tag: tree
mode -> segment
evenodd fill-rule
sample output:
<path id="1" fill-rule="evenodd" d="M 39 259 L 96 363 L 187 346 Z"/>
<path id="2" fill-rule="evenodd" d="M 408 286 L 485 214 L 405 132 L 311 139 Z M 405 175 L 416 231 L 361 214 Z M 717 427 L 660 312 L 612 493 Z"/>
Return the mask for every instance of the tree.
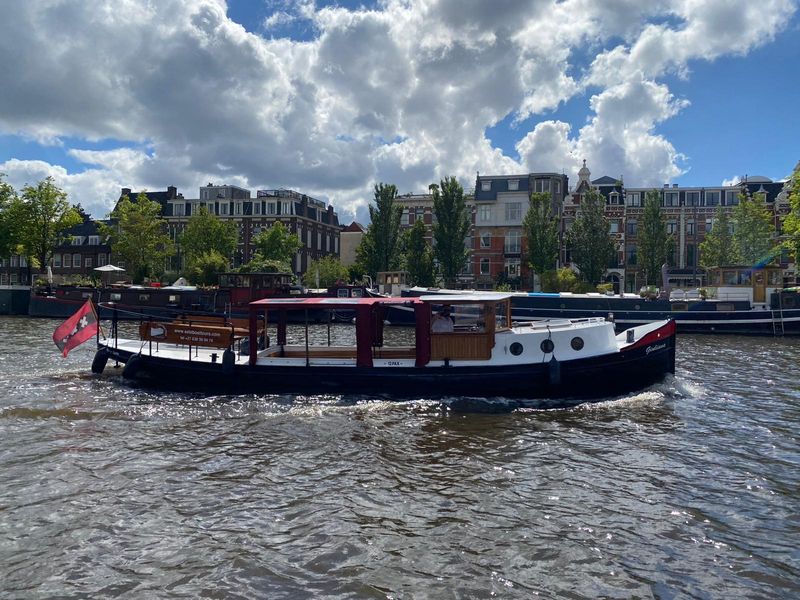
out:
<path id="1" fill-rule="evenodd" d="M 660 193 L 656 190 L 647 191 L 645 196 L 643 216 L 638 231 L 638 237 L 637 252 L 640 264 L 644 269 L 646 285 L 655 285 L 659 280 L 662 265 L 667 262 L 672 250 L 672 239 L 667 233 L 664 218 L 660 204 Z"/>
<path id="2" fill-rule="evenodd" d="M 733 242 L 737 253 L 745 265 L 761 265 L 771 262 L 779 252 L 774 240 L 775 236 L 775 228 L 770 214 L 766 207 L 763 194 L 757 194 L 753 197 L 742 194 L 739 197 L 739 204 L 732 209 L 732 220 L 734 224 Z"/>
<path id="3" fill-rule="evenodd" d="M 439 186 L 432 184 L 430 188 L 433 198 L 433 210 L 435 221 L 433 226 L 434 248 L 434 256 L 438 261 L 446 286 L 454 286 L 458 275 L 466 264 L 469 254 L 465 241 L 470 228 L 470 223 L 462 186 L 458 182 L 455 177 L 451 176 L 441 180 Z"/>
<path id="4" fill-rule="evenodd" d="M 528 240 L 527 253 L 528 264 L 537 275 L 541 277 L 544 273 L 553 269 L 557 260 L 559 248 L 558 229 L 558 219 L 553 215 L 550 194 L 533 192 L 530 196 L 529 208 L 523 220 L 523 231 Z"/>
<path id="5" fill-rule="evenodd" d="M 55 248 L 63 242 L 66 230 L 81 222 L 81 218 L 76 210 L 67 202 L 67 194 L 56 185 L 51 177 L 47 177 L 34 186 L 27 185 L 23 188 L 21 196 L 11 201 L 8 217 L 12 220 L 17 242 L 21 245 L 23 253 L 34 261 L 36 267 L 43 269 L 49 264 Z"/>
<path id="6" fill-rule="evenodd" d="M 340 281 L 347 281 L 349 273 L 347 269 L 336 256 L 328 255 L 311 262 L 303 278 L 303 282 L 306 287 L 324 288 L 328 288 Z"/>
<path id="7" fill-rule="evenodd" d="M 374 277 L 381 271 L 395 270 L 400 264 L 398 245 L 400 237 L 400 221 L 403 207 L 396 203 L 397 191 L 396 187 L 392 184 L 379 183 L 374 186 L 374 197 L 375 205 L 369 205 L 370 224 L 357 250 L 357 260 L 363 267 L 366 273 Z"/>
<path id="8" fill-rule="evenodd" d="M 567 240 L 571 250 L 572 261 L 580 271 L 581 280 L 589 284 L 594 285 L 600 281 L 615 251 L 614 245 L 610 235 L 610 225 L 603 212 L 604 200 L 601 194 L 595 190 L 590 190 L 584 193 L 581 203 L 579 212 L 567 235 Z"/>
<path id="9" fill-rule="evenodd" d="M 17 237 L 14 218 L 13 220 L 12 207 L 18 201 L 16 193 L 12 186 L 2 179 L 6 176 L 0 172 L 0 259 L 6 258 L 12 254 L 17 243 L 16 238 Z"/>
<path id="10" fill-rule="evenodd" d="M 174 254 L 174 245 L 166 231 L 166 223 L 160 215 L 161 208 L 158 202 L 151 201 L 144 192 L 140 192 L 134 202 L 127 196 L 122 197 L 110 215 L 111 225 L 99 224 L 100 233 L 108 238 L 114 255 L 124 262 L 127 271 L 135 282 L 141 282 L 145 277 L 159 276 L 163 273 L 165 258 Z"/>
<path id="11" fill-rule="evenodd" d="M 239 269 L 244 272 L 277 272 L 292 273 L 292 261 L 302 246 L 299 236 L 289 231 L 279 220 L 273 224 L 270 228 L 261 232 L 254 238 L 255 256 L 251 261 Z"/>
<path id="12" fill-rule="evenodd" d="M 409 284 L 427 287 L 433 286 L 435 282 L 433 251 L 425 238 L 426 229 L 422 220 L 418 219 L 408 231 L 404 239 L 405 253 L 405 263 Z"/>
<path id="13" fill-rule="evenodd" d="M 788 199 L 790 207 L 790 211 L 783 223 L 783 231 L 787 238 L 785 244 L 792 252 L 795 258 L 795 264 L 800 260 L 800 163 L 799 161 L 794 170 L 792 175 L 783 188 L 788 192 Z"/>
<path id="14" fill-rule="evenodd" d="M 188 274 L 191 280 L 197 284 L 202 285 L 214 285 L 218 283 L 220 274 L 225 272 L 228 268 L 229 264 L 229 257 L 216 250 L 212 249 L 205 253 L 194 257 L 188 270 Z"/>
<path id="15" fill-rule="evenodd" d="M 238 243 L 238 233 L 236 224 L 232 221 L 223 220 L 212 214 L 204 206 L 190 218 L 183 233 L 180 237 L 179 243 L 184 253 L 188 269 L 192 268 L 195 261 L 203 257 L 207 265 L 207 257 L 212 253 L 216 253 L 225 258 L 228 262 Z M 223 270 L 228 268 L 226 264 Z"/>
<path id="16" fill-rule="evenodd" d="M 728 214 L 724 207 L 718 205 L 711 230 L 706 234 L 705 239 L 699 246 L 700 251 L 699 260 L 700 265 L 705 268 L 716 266 L 724 266 L 735 265 L 741 262 L 737 249 L 733 242 L 733 237 L 731 231 L 731 225 Z"/>

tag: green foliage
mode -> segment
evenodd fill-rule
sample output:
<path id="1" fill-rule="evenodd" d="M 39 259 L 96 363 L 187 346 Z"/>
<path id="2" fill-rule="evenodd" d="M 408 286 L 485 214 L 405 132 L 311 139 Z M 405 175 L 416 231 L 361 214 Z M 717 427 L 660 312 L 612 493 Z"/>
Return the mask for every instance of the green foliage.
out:
<path id="1" fill-rule="evenodd" d="M 406 234 L 404 242 L 405 250 L 405 266 L 410 284 L 429 288 L 435 284 L 434 263 L 433 252 L 425 237 L 425 227 L 422 220 L 418 219 Z"/>
<path id="2" fill-rule="evenodd" d="M 280 222 L 275 222 L 270 228 L 257 235 L 253 241 L 255 248 L 255 256 L 250 262 L 240 268 L 240 272 L 275 272 L 292 273 L 292 261 L 302 246 L 299 236 L 291 232 Z"/>
<path id="3" fill-rule="evenodd" d="M 311 262 L 303 278 L 303 283 L 306 287 L 321 288 L 328 288 L 340 281 L 345 282 L 349 280 L 349 276 L 348 269 L 341 262 L 338 257 L 332 255 L 328 255 Z"/>
<path id="4" fill-rule="evenodd" d="M 558 270 L 552 270 L 544 272 L 541 276 L 541 281 L 542 291 L 547 292 L 577 292 L 580 286 L 580 282 L 576 273 L 571 269 L 566 266 Z"/>
<path id="5" fill-rule="evenodd" d="M 12 198 L 9 204 L 7 216 L 12 220 L 15 240 L 22 248 L 22 253 L 31 258 L 35 266 L 44 269 L 52 257 L 54 249 L 64 241 L 64 231 L 82 222 L 78 212 L 67 202 L 67 194 L 56 185 L 52 178 L 48 177 L 34 186 L 28 185 L 24 187 L 20 196 Z"/>
<path id="6" fill-rule="evenodd" d="M 567 240 L 571 250 L 572 261 L 580 271 L 581 279 L 592 286 L 600 281 L 615 251 L 609 231 L 610 225 L 603 212 L 604 204 L 604 198 L 595 190 L 590 190 L 585 193 L 581 202 L 580 210 L 572 226 L 567 235 Z"/>
<path id="7" fill-rule="evenodd" d="M 737 247 L 733 243 L 733 236 L 731 232 L 731 226 L 728 214 L 724 207 L 718 205 L 711 231 L 706 233 L 705 239 L 700 245 L 699 264 L 704 268 L 735 265 L 741 262 Z"/>
<path id="8" fill-rule="evenodd" d="M 450 176 L 440 181 L 439 187 L 433 183 L 430 187 L 433 198 L 433 210 L 436 222 L 433 226 L 434 248 L 434 256 L 438 261 L 446 286 L 453 287 L 459 274 L 466 264 L 469 254 L 465 241 L 470 228 L 470 223 L 462 186 L 458 182 L 455 177 Z"/>
<path id="9" fill-rule="evenodd" d="M 124 195 L 110 215 L 111 225 L 99 224 L 100 233 L 108 238 L 114 256 L 123 261 L 127 272 L 136 283 L 150 277 L 159 277 L 164 271 L 165 258 L 174 254 L 174 245 L 166 231 L 166 223 L 160 215 L 161 208 L 158 202 L 149 200 L 145 193 L 140 193 L 133 202 Z"/>
<path id="10" fill-rule="evenodd" d="M 184 253 L 188 269 L 191 273 L 196 260 L 202 260 L 203 265 L 208 265 L 209 257 L 214 253 L 228 260 L 236 248 L 238 241 L 238 232 L 236 224 L 232 221 L 221 219 L 210 213 L 204 205 L 199 211 L 190 218 L 183 233 L 180 237 L 179 243 Z"/>
<path id="11" fill-rule="evenodd" d="M 559 250 L 558 229 L 558 220 L 552 213 L 550 193 L 532 193 L 530 197 L 530 205 L 527 213 L 523 221 L 523 231 L 528 240 L 527 253 L 528 263 L 535 273 L 540 275 L 553 268 L 557 259 Z"/>
<path id="12" fill-rule="evenodd" d="M 790 212 L 785 218 L 783 224 L 783 232 L 788 238 L 785 243 L 795 257 L 795 262 L 800 261 L 800 163 L 799 161 L 784 189 L 788 188 L 788 199 L 790 207 Z"/>
<path id="13" fill-rule="evenodd" d="M 369 205 L 370 223 L 356 251 L 358 262 L 367 273 L 375 278 L 378 272 L 396 270 L 400 264 L 398 249 L 400 237 L 400 221 L 403 207 L 396 203 L 397 192 L 396 185 L 380 183 L 374 186 L 374 197 L 375 205 Z"/>
<path id="14" fill-rule="evenodd" d="M 647 191 L 645 196 L 643 217 L 639 225 L 637 247 L 637 256 L 639 265 L 643 268 L 647 284 L 654 284 L 659 281 L 662 265 L 667 262 L 672 250 L 672 243 L 671 236 L 667 235 L 665 222 L 660 203 L 660 193 L 656 190 Z"/>
<path id="15" fill-rule="evenodd" d="M 3 180 L 5 175 L 0 172 L 0 259 L 10 256 L 17 245 L 17 233 L 11 209 L 12 206 L 18 201 L 16 193 L 12 186 Z"/>
<path id="16" fill-rule="evenodd" d="M 772 218 L 766 207 L 764 198 L 758 194 L 754 197 L 739 195 L 739 204 L 732 209 L 732 220 L 735 224 L 733 238 L 733 242 L 739 257 L 745 265 L 768 264 L 781 252 L 775 244 L 775 229 Z"/>
<path id="17" fill-rule="evenodd" d="M 212 249 L 198 256 L 194 256 L 190 264 L 188 271 L 189 278 L 196 284 L 209 286 L 216 285 L 219 280 L 219 275 L 227 271 L 229 266 L 229 261 L 227 257 L 214 249 Z"/>

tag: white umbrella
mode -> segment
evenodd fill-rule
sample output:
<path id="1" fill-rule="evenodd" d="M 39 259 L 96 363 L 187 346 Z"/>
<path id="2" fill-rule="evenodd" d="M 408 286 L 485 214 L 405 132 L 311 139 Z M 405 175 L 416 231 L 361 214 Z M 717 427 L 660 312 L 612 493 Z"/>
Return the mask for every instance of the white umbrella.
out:
<path id="1" fill-rule="evenodd" d="M 125 271 L 125 269 L 111 264 L 104 265 L 94 268 L 95 271 L 108 272 L 112 272 Z"/>

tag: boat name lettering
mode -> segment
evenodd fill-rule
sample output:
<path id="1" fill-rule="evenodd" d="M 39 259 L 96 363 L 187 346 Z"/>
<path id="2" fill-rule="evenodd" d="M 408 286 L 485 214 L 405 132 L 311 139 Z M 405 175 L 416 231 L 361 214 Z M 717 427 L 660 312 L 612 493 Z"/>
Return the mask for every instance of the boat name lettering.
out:
<path id="1" fill-rule="evenodd" d="M 400 361 L 390 360 L 391 361 L 387 361 L 387 365 L 390 366 L 401 366 L 401 362 Z"/>
<path id="2" fill-rule="evenodd" d="M 648 347 L 645 352 L 647 354 L 654 351 L 662 349 L 666 347 L 666 343 L 662 343 L 657 345 Z"/>

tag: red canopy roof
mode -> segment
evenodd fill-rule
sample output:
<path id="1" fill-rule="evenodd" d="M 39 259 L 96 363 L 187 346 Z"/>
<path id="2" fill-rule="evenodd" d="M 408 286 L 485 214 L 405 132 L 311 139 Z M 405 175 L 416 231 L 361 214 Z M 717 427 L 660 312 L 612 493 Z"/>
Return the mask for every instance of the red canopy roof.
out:
<path id="1" fill-rule="evenodd" d="M 248 305 L 253 308 L 289 310 L 293 309 L 312 308 L 324 309 L 322 308 L 339 309 L 354 308 L 358 306 L 371 306 L 379 304 L 399 305 L 410 306 L 424 303 L 417 297 L 374 297 L 352 298 L 324 297 L 309 298 L 303 297 L 293 298 L 266 298 L 252 302 Z"/>

